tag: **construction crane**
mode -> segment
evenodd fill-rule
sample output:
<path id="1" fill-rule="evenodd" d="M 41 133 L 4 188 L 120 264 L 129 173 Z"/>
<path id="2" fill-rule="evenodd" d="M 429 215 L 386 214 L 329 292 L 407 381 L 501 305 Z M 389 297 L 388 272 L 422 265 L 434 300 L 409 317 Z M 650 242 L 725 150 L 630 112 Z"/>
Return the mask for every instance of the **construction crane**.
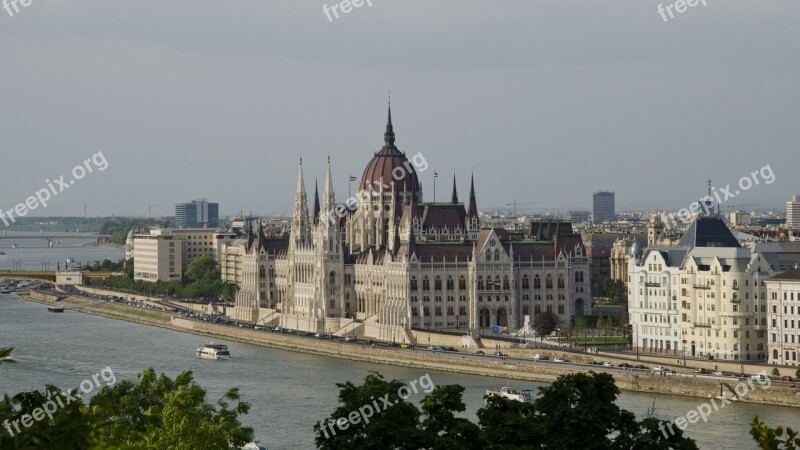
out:
<path id="1" fill-rule="evenodd" d="M 537 202 L 518 202 L 515 200 L 511 203 L 507 203 L 506 206 L 513 206 L 513 213 L 516 218 L 517 215 L 517 206 L 520 205 L 530 205 L 539 203 Z"/>

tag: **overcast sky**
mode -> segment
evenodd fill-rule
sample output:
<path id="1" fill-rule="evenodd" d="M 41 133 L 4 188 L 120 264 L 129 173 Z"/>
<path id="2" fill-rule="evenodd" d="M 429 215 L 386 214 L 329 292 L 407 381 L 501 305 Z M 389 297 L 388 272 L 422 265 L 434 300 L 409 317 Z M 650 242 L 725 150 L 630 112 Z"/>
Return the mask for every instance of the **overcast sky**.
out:
<path id="1" fill-rule="evenodd" d="M 9 209 L 63 173 L 70 180 L 72 168 L 100 150 L 108 162 L 107 170 L 93 172 L 31 213 L 37 215 L 82 215 L 85 201 L 89 215 L 146 215 L 149 202 L 155 215 L 172 215 L 175 203 L 200 197 L 219 202 L 222 215 L 242 210 L 263 214 L 291 212 L 299 157 L 303 157 L 308 191 L 312 193 L 315 175 L 322 182 L 327 154 L 331 155 L 337 199 L 345 200 L 350 173 L 358 177 L 383 140 L 388 89 L 391 93 L 397 146 L 409 155 L 422 152 L 431 167 L 421 175 L 427 201 L 432 199 L 433 170 L 438 170 L 437 199 L 448 197 L 455 170 L 462 198 L 467 196 L 470 171 L 474 170 L 479 208 L 496 208 L 516 200 L 520 210 L 590 209 L 593 190 L 616 190 L 618 209 L 682 208 L 704 193 L 708 177 L 719 188 L 770 164 L 775 183 L 762 183 L 730 200 L 729 205 L 781 208 L 792 194 L 800 193 L 800 31 L 797 0 L 746 1 L 708 0 L 665 23 L 657 10 L 658 0 L 568 1 L 375 0 L 331 22 L 322 11 L 325 0 L 164 1 L 36 0 L 12 16 L 0 8 L 0 134 L 2 141 L 0 208 Z"/>

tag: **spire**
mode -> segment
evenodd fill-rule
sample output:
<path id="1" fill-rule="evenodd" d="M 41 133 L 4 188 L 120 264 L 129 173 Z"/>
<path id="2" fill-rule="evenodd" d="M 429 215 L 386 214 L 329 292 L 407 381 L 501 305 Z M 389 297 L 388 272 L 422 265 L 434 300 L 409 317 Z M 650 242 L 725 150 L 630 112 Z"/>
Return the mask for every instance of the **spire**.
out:
<path id="1" fill-rule="evenodd" d="M 318 182 L 315 178 L 315 184 L 314 203 L 313 214 L 312 218 L 314 224 L 318 223 L 320 211 L 320 207 L 318 187 Z"/>
<path id="2" fill-rule="evenodd" d="M 453 204 L 457 204 L 458 202 L 458 197 L 456 183 L 456 176 L 454 172 L 453 180 L 453 184 L 452 197 L 451 199 Z"/>
<path id="3" fill-rule="evenodd" d="M 388 147 L 395 147 L 395 136 L 392 123 L 391 116 L 391 103 L 389 99 L 388 113 L 388 117 L 385 135 L 384 134 L 385 146 Z"/>
<path id="4" fill-rule="evenodd" d="M 290 234 L 295 243 L 304 243 L 308 242 L 310 234 L 308 211 L 308 204 L 307 195 L 305 189 L 302 162 L 301 157 L 298 175 L 297 187 L 293 212 L 291 230 Z"/>
<path id="5" fill-rule="evenodd" d="M 332 175 L 330 161 L 330 156 L 328 156 L 328 160 L 327 164 L 325 180 L 324 184 L 323 193 L 322 205 L 323 209 L 326 214 L 330 214 L 335 207 L 335 196 L 332 183 Z"/>
<path id="6" fill-rule="evenodd" d="M 469 219 L 476 218 L 476 220 L 478 216 L 476 198 L 474 186 L 474 173 L 471 177 L 470 191 L 469 198 L 469 204 L 468 208 L 467 215 Z"/>

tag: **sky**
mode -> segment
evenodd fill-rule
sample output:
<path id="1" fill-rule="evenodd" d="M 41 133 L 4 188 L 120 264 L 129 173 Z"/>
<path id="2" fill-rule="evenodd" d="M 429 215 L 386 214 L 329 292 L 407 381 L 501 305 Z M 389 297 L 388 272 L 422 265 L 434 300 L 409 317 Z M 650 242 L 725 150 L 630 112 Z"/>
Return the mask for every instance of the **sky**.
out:
<path id="1" fill-rule="evenodd" d="M 83 215 L 84 203 L 88 215 L 148 215 L 173 215 L 175 203 L 202 197 L 220 204 L 220 214 L 248 213 L 268 215 L 291 212 L 301 155 L 309 194 L 317 177 L 322 185 L 329 154 L 338 201 L 347 198 L 349 174 L 358 177 L 383 142 L 389 90 L 397 146 L 408 155 L 422 153 L 430 167 L 420 175 L 426 201 L 433 200 L 433 171 L 438 172 L 436 199 L 448 199 L 455 172 L 462 200 L 468 194 L 470 173 L 474 173 L 479 209 L 507 208 L 516 200 L 519 211 L 589 210 L 594 190 L 615 190 L 617 209 L 681 209 L 706 193 L 709 178 L 717 189 L 729 184 L 732 193 L 742 176 L 774 174 L 731 199 L 724 206 L 747 208 L 781 208 L 800 188 L 797 175 L 800 164 L 800 29 L 797 25 L 800 4 L 795 0 L 754 1 L 708 0 L 664 20 L 657 7 L 674 5 L 664 0 L 571 1 L 511 0 L 372 0 L 330 21 L 322 9 L 339 4 L 331 0 L 185 0 L 167 1 L 31 0 L 30 5 L 0 12 L 0 128 L 3 162 L 0 166 L 0 209 L 10 210 L 63 175 L 72 180 L 74 165 L 94 168 L 78 180 L 28 212 L 34 216 Z M 104 171 L 90 159 L 99 153 L 106 163 Z"/>

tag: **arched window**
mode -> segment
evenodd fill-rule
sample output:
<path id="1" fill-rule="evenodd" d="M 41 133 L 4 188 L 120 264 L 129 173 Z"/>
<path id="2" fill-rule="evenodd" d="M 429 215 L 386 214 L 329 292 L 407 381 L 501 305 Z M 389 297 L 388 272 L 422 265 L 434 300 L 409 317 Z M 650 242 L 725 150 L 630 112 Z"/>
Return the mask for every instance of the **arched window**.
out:
<path id="1" fill-rule="evenodd" d="M 336 275 L 335 271 L 331 271 L 329 275 L 329 284 L 333 285 L 336 284 Z"/>
<path id="2" fill-rule="evenodd" d="M 553 287 L 553 282 L 552 278 L 550 274 L 548 274 L 546 280 L 546 289 L 552 289 Z"/>
<path id="3" fill-rule="evenodd" d="M 477 280 L 477 288 L 478 290 L 482 290 L 484 289 L 484 285 L 483 278 L 482 276 L 479 276 Z"/>
<path id="4" fill-rule="evenodd" d="M 442 283 L 440 277 L 437 275 L 434 281 L 434 284 L 435 290 L 442 290 Z"/>
<path id="5" fill-rule="evenodd" d="M 500 253 L 499 249 L 495 249 L 494 255 L 494 259 L 495 261 L 499 261 L 500 259 Z"/>
<path id="6" fill-rule="evenodd" d="M 425 290 L 430 290 L 430 282 L 427 276 L 426 275 L 423 279 L 423 285 L 422 289 Z"/>
<path id="7" fill-rule="evenodd" d="M 454 281 L 452 277 L 453 276 L 448 276 L 447 282 L 446 286 L 447 290 L 454 290 Z"/>
<path id="8" fill-rule="evenodd" d="M 558 277 L 558 288 L 560 289 L 564 289 L 565 287 L 565 283 L 564 278 L 562 274 L 559 274 Z"/>
<path id="9" fill-rule="evenodd" d="M 411 290 L 416 291 L 418 287 L 417 280 L 415 276 L 412 276 L 410 287 Z"/>
<path id="10" fill-rule="evenodd" d="M 459 280 L 459 289 L 462 290 L 466 290 L 466 280 L 464 276 L 462 275 Z"/>
<path id="11" fill-rule="evenodd" d="M 510 287 L 508 276 L 504 276 L 503 283 L 503 289 L 508 290 Z"/>
<path id="12" fill-rule="evenodd" d="M 522 288 L 525 289 L 529 289 L 529 280 L 527 275 L 524 275 L 522 279 Z"/>
<path id="13" fill-rule="evenodd" d="M 538 274 L 536 274 L 534 280 L 534 289 L 541 289 L 541 280 Z"/>

